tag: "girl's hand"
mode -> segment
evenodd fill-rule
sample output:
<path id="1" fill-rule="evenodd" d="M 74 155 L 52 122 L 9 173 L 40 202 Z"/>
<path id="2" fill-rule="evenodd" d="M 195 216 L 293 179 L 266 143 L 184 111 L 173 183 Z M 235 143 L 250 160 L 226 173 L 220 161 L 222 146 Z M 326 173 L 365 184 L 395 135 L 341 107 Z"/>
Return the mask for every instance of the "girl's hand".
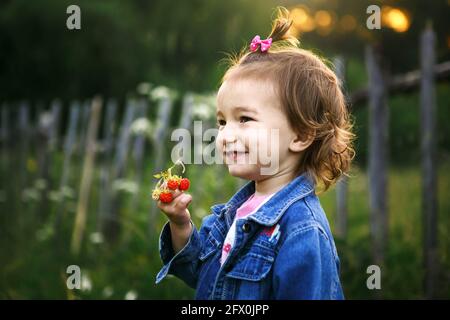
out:
<path id="1" fill-rule="evenodd" d="M 173 199 L 170 203 L 164 203 L 158 200 L 158 208 L 160 208 L 168 218 L 171 224 L 179 228 L 184 228 L 190 225 L 190 213 L 187 207 L 192 200 L 192 196 L 181 191 L 177 189 L 177 190 L 172 191 Z"/>

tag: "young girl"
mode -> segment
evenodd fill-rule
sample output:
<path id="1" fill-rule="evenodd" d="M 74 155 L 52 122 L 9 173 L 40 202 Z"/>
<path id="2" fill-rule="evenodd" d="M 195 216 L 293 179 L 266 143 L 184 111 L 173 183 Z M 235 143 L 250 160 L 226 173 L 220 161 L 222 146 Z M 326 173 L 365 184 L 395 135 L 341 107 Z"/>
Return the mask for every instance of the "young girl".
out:
<path id="1" fill-rule="evenodd" d="M 317 186 L 326 191 L 348 169 L 353 156 L 351 127 L 339 79 L 314 53 L 298 48 L 298 41 L 287 34 L 291 24 L 287 9 L 280 9 L 268 39 L 262 40 L 257 35 L 251 42 L 249 48 L 239 55 L 225 74 L 217 96 L 217 118 L 219 131 L 216 142 L 231 175 L 250 180 L 225 204 L 219 204 L 211 207 L 212 214 L 204 218 L 201 228 L 198 232 L 191 220 L 187 206 L 192 200 L 191 196 L 179 191 L 174 192 L 172 203 L 158 203 L 159 208 L 168 216 L 169 221 L 163 228 L 160 239 L 160 253 L 164 266 L 157 276 L 157 284 L 168 274 L 174 274 L 196 290 L 196 299 L 343 299 L 343 294 L 339 278 L 339 260 L 328 222 L 315 191 Z M 261 149 L 270 150 L 270 162 L 264 161 Z"/>

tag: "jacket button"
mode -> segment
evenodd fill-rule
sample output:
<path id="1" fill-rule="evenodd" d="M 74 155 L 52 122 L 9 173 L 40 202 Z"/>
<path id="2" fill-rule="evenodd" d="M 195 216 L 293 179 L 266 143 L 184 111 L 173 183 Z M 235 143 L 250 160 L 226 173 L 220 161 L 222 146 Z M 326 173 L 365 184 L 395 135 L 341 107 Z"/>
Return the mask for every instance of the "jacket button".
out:
<path id="1" fill-rule="evenodd" d="M 245 233 L 249 233 L 251 228 L 251 225 L 248 223 L 244 223 L 242 227 L 242 229 Z"/>

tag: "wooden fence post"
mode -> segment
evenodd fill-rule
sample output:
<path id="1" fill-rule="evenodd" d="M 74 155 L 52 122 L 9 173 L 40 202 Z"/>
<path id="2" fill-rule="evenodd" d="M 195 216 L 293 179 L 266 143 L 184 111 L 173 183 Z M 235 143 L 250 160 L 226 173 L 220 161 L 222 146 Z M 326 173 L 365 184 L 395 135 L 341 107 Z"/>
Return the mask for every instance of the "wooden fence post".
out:
<path id="1" fill-rule="evenodd" d="M 169 122 L 173 103 L 170 98 L 171 97 L 167 96 L 162 98 L 159 102 L 158 106 L 158 113 L 156 121 L 156 127 L 153 138 L 155 158 L 155 164 L 152 169 L 152 173 L 156 173 L 162 171 L 166 160 L 165 147 L 166 143 L 165 143 L 170 123 Z M 148 228 L 149 232 L 149 235 L 152 235 L 154 231 L 154 224 L 157 213 L 159 209 L 157 207 L 156 201 L 151 200 L 150 207 L 149 220 L 149 224 Z"/>
<path id="2" fill-rule="evenodd" d="M 183 97 L 182 113 L 180 121 L 180 128 L 185 128 L 183 129 L 191 130 L 192 126 L 193 108 L 194 101 L 192 94 L 188 93 Z"/>
<path id="3" fill-rule="evenodd" d="M 92 111 L 87 132 L 87 136 L 86 151 L 85 155 L 82 175 L 76 216 L 74 228 L 72 236 L 71 249 L 72 254 L 77 255 L 80 251 L 85 228 L 87 217 L 88 206 L 91 183 L 94 176 L 94 167 L 96 148 L 97 133 L 101 116 L 102 101 L 100 97 L 95 97 L 92 102 Z"/>
<path id="4" fill-rule="evenodd" d="M 117 141 L 116 148 L 116 152 L 114 166 L 114 179 L 121 178 L 123 177 L 128 157 L 128 153 L 130 142 L 130 136 L 131 134 L 130 129 L 132 122 L 135 119 L 136 103 L 134 100 L 128 100 L 126 110 L 120 131 L 120 136 Z"/>
<path id="5" fill-rule="evenodd" d="M 80 132 L 80 137 L 78 140 L 77 153 L 82 157 L 83 153 L 86 149 L 86 138 L 88 127 L 91 109 L 91 107 L 92 101 L 88 100 L 87 100 L 82 103 L 81 115 Z"/>
<path id="6" fill-rule="evenodd" d="M 388 210 L 386 193 L 387 183 L 387 164 L 388 142 L 388 120 L 389 112 L 386 101 L 386 80 L 382 70 L 380 53 L 373 45 L 366 48 L 366 62 L 369 80 L 369 188 L 370 220 L 370 225 L 373 242 L 374 256 L 375 263 L 382 267 L 384 260 L 384 251 L 386 246 L 388 233 Z"/>
<path id="7" fill-rule="evenodd" d="M 2 143 L 2 146 L 6 147 L 8 139 L 9 139 L 9 109 L 7 104 L 3 102 L 1 110 L 1 131 L 0 135 Z"/>
<path id="8" fill-rule="evenodd" d="M 130 127 L 135 117 L 136 103 L 134 100 L 127 101 L 125 114 L 123 118 L 119 136 L 116 143 L 116 153 L 113 166 L 113 180 L 112 184 L 119 182 L 124 176 L 126 168 L 126 164 L 128 159 L 128 154 L 131 137 Z M 120 231 L 120 223 L 119 216 L 121 191 L 116 189 L 113 185 L 111 195 L 111 204 L 110 211 L 106 212 L 104 230 L 104 234 L 109 242 L 115 242 Z"/>
<path id="9" fill-rule="evenodd" d="M 1 145 L 1 150 L 2 158 L 1 158 L 3 165 L 5 165 L 4 169 L 6 170 L 7 158 L 8 160 L 7 156 L 8 152 L 7 151 L 9 147 L 9 138 L 10 134 L 9 129 L 9 108 L 7 104 L 3 102 L 1 110 L 1 129 L 0 133 Z"/>
<path id="10" fill-rule="evenodd" d="M 436 156 L 436 109 L 434 79 L 434 69 L 436 57 L 435 51 L 436 39 L 430 24 L 423 33 L 421 37 L 420 45 L 421 59 L 421 68 L 422 72 L 420 96 L 421 124 L 421 142 L 422 164 L 422 207 L 424 226 L 424 245 L 423 252 L 425 271 L 425 294 L 427 298 L 431 299 L 435 297 L 436 291 L 436 278 L 438 270 L 438 242 L 437 238 L 438 234 L 437 221 L 437 189 Z"/>
<path id="11" fill-rule="evenodd" d="M 189 146 L 188 150 L 183 149 L 183 154 L 180 156 L 179 151 L 177 155 L 173 154 L 174 150 L 173 149 L 171 155 L 172 159 L 175 155 L 177 157 L 181 156 L 181 159 L 185 164 L 192 164 L 192 154 L 191 150 L 192 140 L 192 126 L 193 114 L 194 98 L 191 93 L 186 93 L 183 98 L 182 107 L 182 111 L 181 116 L 179 120 L 179 125 L 177 129 L 184 129 L 189 131 L 190 135 Z M 183 140 L 179 137 L 178 141 L 172 139 L 176 138 L 172 132 L 171 140 L 179 143 Z M 186 141 L 182 142 L 186 144 Z"/>
<path id="12" fill-rule="evenodd" d="M 68 190 L 72 157 L 75 150 L 80 109 L 80 105 L 78 101 L 71 102 L 69 118 L 66 133 L 65 139 L 63 147 L 64 152 L 63 169 L 60 182 L 60 186 L 59 190 L 60 194 L 60 198 L 56 212 L 55 228 L 59 230 L 61 220 L 64 216 L 66 199 L 63 199 L 67 189 Z"/>
<path id="13" fill-rule="evenodd" d="M 343 175 L 338 181 L 336 187 L 336 225 L 335 230 L 337 237 L 345 239 L 347 234 L 347 226 L 348 206 L 347 202 L 348 188 L 348 180 L 347 176 Z M 335 71 L 337 76 L 341 82 L 341 89 L 345 95 L 344 85 L 345 81 L 345 63 L 344 59 L 340 55 L 334 59 Z"/>
<path id="14" fill-rule="evenodd" d="M 7 104 L 3 102 L 1 109 L 1 119 L 0 142 L 1 140 L 0 149 L 0 172 L 7 172 L 9 167 L 10 159 L 8 155 L 10 146 L 9 139 L 10 134 L 9 129 L 9 108 Z M 5 179 L 1 179 L 0 186 L 0 203 L 5 202 L 9 197 L 9 193 L 11 188 L 9 183 Z"/>
<path id="15" fill-rule="evenodd" d="M 73 101 L 71 105 L 70 110 L 68 127 L 66 134 L 64 145 L 64 155 L 63 172 L 61 178 L 60 187 L 62 188 L 68 185 L 69 174 L 70 168 L 70 162 L 72 154 L 73 154 L 76 140 L 76 136 L 80 109 L 80 105 L 77 101 Z"/>
<path id="16" fill-rule="evenodd" d="M 19 185 L 20 189 L 19 192 L 22 193 L 22 190 L 26 188 L 28 182 L 27 179 L 27 160 L 29 149 L 30 127 L 30 120 L 29 105 L 27 101 L 21 102 L 19 108 L 18 127 L 19 147 L 20 145 L 19 154 L 19 164 L 20 168 L 19 173 Z"/>
<path id="17" fill-rule="evenodd" d="M 107 109 L 105 113 L 103 132 L 102 153 L 102 162 L 100 170 L 100 196 L 97 220 L 97 232 L 104 232 L 104 227 L 105 217 L 110 216 L 111 206 L 111 163 L 112 153 L 114 149 L 114 137 L 116 126 L 117 102 L 116 100 L 109 100 L 107 104 Z"/>
<path id="18" fill-rule="evenodd" d="M 38 120 L 37 133 L 35 138 L 36 142 L 38 165 L 38 185 L 40 196 L 40 204 L 36 208 L 36 216 L 39 216 L 43 222 L 48 214 L 49 205 L 48 204 L 48 191 L 50 190 L 50 186 L 51 174 L 50 176 L 51 160 L 49 146 L 51 128 L 52 124 L 52 117 L 49 111 L 42 110 L 42 112 L 38 115 L 37 120 Z"/>
<path id="19" fill-rule="evenodd" d="M 51 108 L 52 122 L 52 123 L 50 131 L 50 137 L 49 144 L 50 150 L 53 150 L 58 147 L 59 129 L 60 125 L 61 111 L 61 101 L 57 99 L 52 102 Z"/>
<path id="20" fill-rule="evenodd" d="M 167 132 L 170 124 L 169 122 L 173 103 L 172 102 L 170 97 L 163 97 L 159 104 L 159 107 L 154 139 L 153 139 L 157 145 L 156 146 L 156 160 L 155 165 L 154 172 L 158 172 L 164 169 L 164 165 L 167 158 L 165 152 L 164 148 L 165 144 L 164 142 L 167 136 Z"/>
<path id="21" fill-rule="evenodd" d="M 131 204 L 131 210 L 135 210 L 139 196 L 140 187 L 142 182 L 143 174 L 143 163 L 145 151 L 145 147 L 148 136 L 148 132 L 136 132 L 133 147 L 133 152 L 132 152 L 135 165 L 134 176 L 135 174 L 135 184 L 137 188 L 137 192 L 133 193 Z M 147 121 L 148 103 L 143 98 L 137 101 L 138 113 L 136 119 L 140 121 Z M 149 194 L 149 190 L 145 193 Z"/>

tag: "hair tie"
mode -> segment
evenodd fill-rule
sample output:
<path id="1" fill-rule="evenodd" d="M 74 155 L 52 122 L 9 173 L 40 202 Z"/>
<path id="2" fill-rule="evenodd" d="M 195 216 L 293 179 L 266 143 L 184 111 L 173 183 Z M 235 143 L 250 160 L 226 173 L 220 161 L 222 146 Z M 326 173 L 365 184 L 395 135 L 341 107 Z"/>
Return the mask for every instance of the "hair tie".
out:
<path id="1" fill-rule="evenodd" d="M 251 42 L 250 46 L 250 50 L 253 52 L 257 51 L 259 46 L 261 47 L 261 52 L 269 51 L 268 50 L 272 43 L 272 38 L 264 39 L 266 40 L 261 40 L 259 35 L 256 35 Z"/>

